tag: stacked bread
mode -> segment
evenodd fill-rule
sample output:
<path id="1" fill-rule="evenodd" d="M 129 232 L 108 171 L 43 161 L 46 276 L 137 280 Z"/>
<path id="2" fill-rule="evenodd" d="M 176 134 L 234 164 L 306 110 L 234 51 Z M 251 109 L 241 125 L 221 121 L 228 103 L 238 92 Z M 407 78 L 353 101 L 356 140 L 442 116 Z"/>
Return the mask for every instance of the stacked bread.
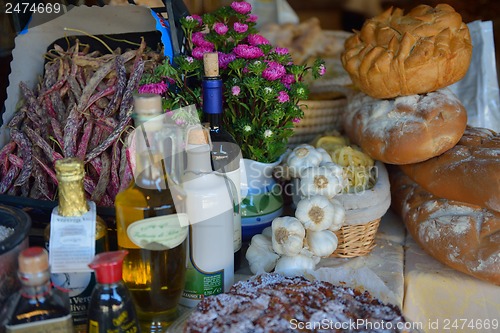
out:
<path id="1" fill-rule="evenodd" d="M 394 165 L 390 170 L 392 202 L 393 208 L 400 214 L 413 238 L 430 254 L 442 262 L 465 273 L 500 285 L 500 137 L 488 129 L 467 128 L 467 113 L 460 101 L 446 87 L 461 79 L 469 67 L 472 50 L 469 32 L 460 15 L 449 5 L 441 4 L 434 8 L 424 5 L 418 6 L 405 15 L 402 10 L 392 8 L 365 23 L 360 31 L 346 41 L 341 60 L 358 90 L 351 95 L 343 123 L 346 134 L 374 159 Z"/>

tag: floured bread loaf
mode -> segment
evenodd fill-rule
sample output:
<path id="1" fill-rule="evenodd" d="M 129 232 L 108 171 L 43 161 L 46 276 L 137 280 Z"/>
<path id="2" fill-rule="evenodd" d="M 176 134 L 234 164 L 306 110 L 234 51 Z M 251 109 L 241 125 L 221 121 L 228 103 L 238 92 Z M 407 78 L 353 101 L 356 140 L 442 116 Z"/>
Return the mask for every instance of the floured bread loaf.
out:
<path id="1" fill-rule="evenodd" d="M 417 243 L 430 255 L 441 262 L 457 270 L 485 281 L 500 285 L 500 213 L 472 204 L 438 197 L 430 193 L 413 181 L 400 170 L 393 168 L 390 173 L 392 201 L 394 209 L 402 218 L 408 230 Z"/>
<path id="2" fill-rule="evenodd" d="M 439 155 L 451 148 L 459 141 L 465 130 L 467 122 L 467 113 L 463 106 L 456 96 L 447 88 L 426 94 L 407 96 L 383 100 L 375 99 L 363 93 L 357 93 L 349 98 L 348 110 L 344 114 L 343 125 L 347 136 L 372 158 L 390 164 L 407 164 L 420 162 Z"/>
<path id="3" fill-rule="evenodd" d="M 500 213 L 500 135 L 491 130 L 483 128 L 468 127 L 457 145 L 441 155 L 420 163 L 401 166 L 402 170 L 414 181 L 425 189 L 438 197 L 471 203 Z"/>
<path id="4" fill-rule="evenodd" d="M 446 4 L 439 4 L 434 8 L 427 5 L 418 5 L 405 16 L 403 10 L 390 8 L 380 15 L 366 21 L 361 30 L 345 41 L 345 50 L 341 57 L 343 66 L 349 74 L 354 84 L 362 91 L 375 98 L 388 98 L 425 93 L 437 90 L 448 86 L 460 80 L 466 73 L 470 64 L 472 49 L 470 34 L 467 25 L 462 22 L 461 16 L 450 6 Z"/>
<path id="5" fill-rule="evenodd" d="M 290 278 L 274 273 L 270 273 L 252 277 L 247 281 L 239 282 L 233 286 L 229 292 L 206 298 L 200 302 L 196 309 L 188 319 L 185 329 L 185 333 L 204 332 L 258 332 L 263 333 L 270 332 L 317 332 L 321 331 L 336 332 L 348 331 L 357 332 L 409 332 L 398 328 L 408 326 L 400 311 L 396 306 L 382 303 L 367 292 L 362 293 L 353 289 L 333 285 L 327 282 L 319 281 L 310 281 L 301 277 Z"/>

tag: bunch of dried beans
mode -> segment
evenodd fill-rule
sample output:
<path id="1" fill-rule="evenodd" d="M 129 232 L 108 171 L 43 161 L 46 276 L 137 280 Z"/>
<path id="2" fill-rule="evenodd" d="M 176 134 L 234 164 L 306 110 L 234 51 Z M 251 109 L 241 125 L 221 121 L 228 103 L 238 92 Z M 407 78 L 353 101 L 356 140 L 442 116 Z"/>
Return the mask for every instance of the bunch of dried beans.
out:
<path id="1" fill-rule="evenodd" d="M 10 140 L 0 151 L 0 193 L 39 199 L 53 200 L 57 199 L 57 182 L 54 166 L 55 161 L 64 157 L 78 157 L 85 161 L 86 175 L 83 183 L 87 197 L 101 206 L 113 206 L 115 197 L 118 192 L 128 186 L 133 177 L 126 145 L 126 137 L 132 130 L 131 112 L 133 105 L 133 94 L 136 90 L 145 68 L 155 65 L 163 60 L 161 54 L 146 47 L 144 41 L 133 50 L 122 51 L 118 48 L 109 54 L 102 54 L 96 51 L 91 51 L 89 45 L 80 44 L 77 39 L 74 45 L 65 50 L 56 44 L 46 55 L 47 60 L 44 73 L 35 89 L 31 89 L 22 81 L 20 87 L 22 98 L 19 109 L 15 112 L 8 125 L 10 129 Z"/>

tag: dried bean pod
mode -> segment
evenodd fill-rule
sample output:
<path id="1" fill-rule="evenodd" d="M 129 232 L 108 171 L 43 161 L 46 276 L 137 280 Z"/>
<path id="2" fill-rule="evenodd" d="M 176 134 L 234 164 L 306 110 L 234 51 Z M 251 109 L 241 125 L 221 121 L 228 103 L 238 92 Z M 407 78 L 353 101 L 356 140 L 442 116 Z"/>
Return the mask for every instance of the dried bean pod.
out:
<path id="1" fill-rule="evenodd" d="M 83 133 L 80 140 L 77 151 L 76 156 L 82 160 L 84 159 L 87 151 L 88 146 L 91 136 L 93 128 L 93 122 L 92 120 L 88 120 L 85 124 L 84 126 Z"/>
<path id="2" fill-rule="evenodd" d="M 43 171 L 47 172 L 46 173 L 54 183 L 55 184 L 56 184 L 57 186 L 58 182 L 55 172 L 42 161 L 41 159 L 42 158 L 35 155 L 34 158 Z"/>
<path id="3" fill-rule="evenodd" d="M 54 136 L 61 148 L 62 150 L 64 147 L 63 136 L 63 132 L 61 126 L 57 118 L 51 118 L 50 123 L 51 121 L 52 134 L 53 132 Z"/>
<path id="4" fill-rule="evenodd" d="M 110 175 L 111 161 L 108 154 L 104 152 L 99 156 L 101 157 L 102 167 L 100 171 L 99 179 L 97 183 L 94 191 L 91 196 L 91 200 L 97 203 L 99 203 L 104 195 L 107 187 L 109 183 Z"/>
<path id="5" fill-rule="evenodd" d="M 52 118 L 56 118 L 57 116 L 56 112 L 53 106 L 51 99 L 47 96 L 46 95 L 43 99 L 43 107 L 42 109 Z"/>
<path id="6" fill-rule="evenodd" d="M 24 130 L 26 134 L 33 144 L 41 148 L 42 150 L 46 155 L 53 164 L 56 160 L 63 158 L 63 156 L 59 153 L 54 150 L 41 136 L 32 129 L 28 127 L 24 127 Z"/>
<path id="7" fill-rule="evenodd" d="M 23 167 L 24 162 L 23 159 L 14 154 L 10 154 L 8 158 L 10 163 L 20 169 L 24 168 Z"/>
<path id="8" fill-rule="evenodd" d="M 22 106 L 20 109 L 15 112 L 13 116 L 9 122 L 7 126 L 10 128 L 19 128 L 22 124 L 22 123 L 26 116 L 27 107 L 26 106 Z"/>
<path id="9" fill-rule="evenodd" d="M 67 118 L 64 128 L 64 135 L 63 140 L 64 144 L 64 148 L 63 152 L 65 157 L 74 157 L 77 152 L 77 144 L 76 139 L 83 123 L 83 118 L 81 113 L 74 107 L 70 112 Z"/>
<path id="10" fill-rule="evenodd" d="M 121 152 L 120 171 L 120 184 L 119 191 L 122 191 L 128 187 L 132 181 L 134 177 L 133 176 L 133 170 L 131 165 L 129 156 L 130 154 L 129 149 L 125 146 L 127 145 L 123 145 L 122 148 Z"/>
<path id="11" fill-rule="evenodd" d="M 34 170 L 35 178 L 34 185 L 33 187 L 37 189 L 37 192 L 47 199 L 50 200 L 52 199 L 52 194 L 49 188 L 47 178 L 47 174 L 43 171 L 38 163 L 35 163 Z M 34 193 L 30 194 L 30 196 L 35 195 L 37 195 L 35 191 Z"/>
<path id="12" fill-rule="evenodd" d="M 132 105 L 134 91 L 136 90 L 138 86 L 144 70 L 144 61 L 139 60 L 136 66 L 131 74 L 120 105 L 120 118 L 122 118 L 129 112 Z"/>
<path id="13" fill-rule="evenodd" d="M 112 200 L 114 200 L 119 191 L 120 181 L 119 175 L 120 159 L 120 151 L 119 142 L 120 141 L 116 140 L 112 147 L 111 165 L 110 178 L 110 183 L 108 187 L 108 192 Z"/>
<path id="14" fill-rule="evenodd" d="M 29 89 L 27 85 L 23 82 L 21 81 L 19 85 L 22 93 L 26 101 L 26 105 L 28 106 L 28 109 L 34 111 L 39 117 L 43 117 L 43 113 L 41 108 L 33 91 Z"/>
<path id="15" fill-rule="evenodd" d="M 13 153 L 16 147 L 16 143 L 13 141 L 9 141 L 0 151 L 0 165 L 4 165 L 7 160 L 8 162 L 8 159 L 9 155 Z"/>
<path id="16" fill-rule="evenodd" d="M 86 176 L 85 174 L 83 184 L 84 182 L 84 188 L 85 192 L 87 192 L 89 196 L 91 196 L 95 189 L 96 185 L 94 181 L 87 175 Z"/>
<path id="17" fill-rule="evenodd" d="M 20 153 L 24 161 L 22 167 L 20 174 L 16 181 L 15 185 L 18 186 L 22 185 L 27 182 L 31 174 L 33 169 L 32 150 L 32 145 L 31 143 L 24 133 L 15 129 L 11 129 L 11 137 L 13 141 L 17 144 L 20 149 Z"/>
<path id="18" fill-rule="evenodd" d="M 11 165 L 8 171 L 5 176 L 4 176 L 0 182 L 0 194 L 3 194 L 7 192 L 12 186 L 20 171 L 20 169 L 13 165 Z"/>
<path id="19" fill-rule="evenodd" d="M 84 109 L 85 112 L 92 104 L 93 104 L 100 100 L 104 97 L 114 94 L 115 94 L 117 87 L 114 85 L 110 86 L 109 85 L 106 89 L 102 90 L 91 96 L 87 105 Z"/>
<path id="20" fill-rule="evenodd" d="M 125 67 L 123 59 L 119 54 L 115 59 L 116 71 L 116 78 L 117 76 L 115 93 L 109 103 L 107 107 L 104 111 L 104 117 L 108 117 L 114 114 L 119 104 L 122 100 L 122 96 L 124 95 L 124 91 L 127 85 L 127 79 Z"/>
<path id="21" fill-rule="evenodd" d="M 96 147 L 86 155 L 85 161 L 87 162 L 98 156 L 105 150 L 113 144 L 115 140 L 117 140 L 129 124 L 131 120 L 131 116 L 127 115 L 121 119 L 118 125 L 109 136 L 105 139 Z"/>

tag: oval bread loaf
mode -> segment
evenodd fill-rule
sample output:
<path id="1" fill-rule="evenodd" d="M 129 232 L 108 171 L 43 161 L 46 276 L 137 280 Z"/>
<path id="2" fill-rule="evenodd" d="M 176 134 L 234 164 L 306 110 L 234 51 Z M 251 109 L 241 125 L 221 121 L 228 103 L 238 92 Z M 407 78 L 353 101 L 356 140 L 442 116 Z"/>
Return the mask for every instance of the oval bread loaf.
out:
<path id="1" fill-rule="evenodd" d="M 500 213 L 471 204 L 437 197 L 424 189 L 414 182 L 400 170 L 391 170 L 390 174 L 392 202 L 392 207 L 402 218 L 408 230 L 417 243 L 430 255 L 441 262 L 457 270 L 485 281 L 500 285 Z"/>
<path id="2" fill-rule="evenodd" d="M 343 66 L 349 74 L 354 84 L 362 91 L 375 98 L 388 98 L 425 93 L 449 86 L 462 78 L 466 73 L 470 64 L 472 53 L 472 45 L 469 31 L 460 14 L 447 4 L 439 4 L 434 8 L 427 5 L 418 5 L 405 16 L 403 10 L 390 8 L 380 15 L 366 21 L 362 29 L 345 41 L 345 50 L 341 56 Z"/>
<path id="3" fill-rule="evenodd" d="M 402 170 L 414 181 L 428 191 L 439 197 L 471 203 L 500 213 L 500 136 L 492 130 L 481 128 L 468 127 L 457 145 L 441 155 L 420 163 L 400 166 Z"/>
<path id="4" fill-rule="evenodd" d="M 456 96 L 447 88 L 426 94 L 407 96 L 383 100 L 375 99 L 361 92 L 349 97 L 348 109 L 344 114 L 343 124 L 346 134 L 350 140 L 361 147 L 364 152 L 374 159 L 390 164 L 407 164 L 420 162 L 439 155 L 451 148 L 459 141 L 465 130 L 467 123 L 467 112 Z"/>

